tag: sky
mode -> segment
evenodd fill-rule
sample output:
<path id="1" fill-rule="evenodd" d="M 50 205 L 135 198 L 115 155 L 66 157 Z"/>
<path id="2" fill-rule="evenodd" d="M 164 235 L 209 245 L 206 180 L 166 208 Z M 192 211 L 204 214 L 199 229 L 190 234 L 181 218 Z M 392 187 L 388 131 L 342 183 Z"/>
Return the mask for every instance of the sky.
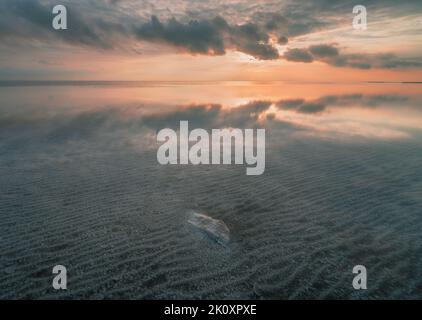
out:
<path id="1" fill-rule="evenodd" d="M 362 81 L 422 81 L 422 0 L 399 1 L 387 0 L 334 1 L 262 0 L 86 0 L 82 1 L 34 0 L 0 0 L 0 80 L 137 80 L 160 81 L 236 81 L 240 80 L 263 81 L 339 82 Z M 68 30 L 54 30 L 52 8 L 58 4 L 66 5 L 68 15 Z M 352 25 L 355 4 L 365 5 L 367 12 L 368 25 L 366 30 L 355 30 Z"/>

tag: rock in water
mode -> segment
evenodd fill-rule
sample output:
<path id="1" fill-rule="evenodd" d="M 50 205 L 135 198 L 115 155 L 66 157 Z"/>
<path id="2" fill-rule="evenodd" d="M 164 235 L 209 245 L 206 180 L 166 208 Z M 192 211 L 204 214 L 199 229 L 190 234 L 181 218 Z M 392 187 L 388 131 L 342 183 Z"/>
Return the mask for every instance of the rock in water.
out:
<path id="1" fill-rule="evenodd" d="M 226 224 L 222 220 L 214 219 L 204 214 L 193 212 L 188 220 L 188 224 L 189 223 L 202 231 L 219 243 L 225 245 L 230 241 L 230 231 Z"/>

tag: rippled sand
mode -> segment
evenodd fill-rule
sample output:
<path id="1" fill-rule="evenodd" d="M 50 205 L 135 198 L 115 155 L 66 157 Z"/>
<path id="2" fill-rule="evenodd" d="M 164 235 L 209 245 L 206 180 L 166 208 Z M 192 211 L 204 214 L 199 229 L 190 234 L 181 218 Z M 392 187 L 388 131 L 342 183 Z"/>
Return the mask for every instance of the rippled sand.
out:
<path id="1" fill-rule="evenodd" d="M 144 145 L 147 139 L 142 130 L 133 126 L 122 134 L 121 128 L 112 125 L 96 130 L 84 118 L 59 124 L 49 132 L 44 125 L 20 118 L 13 123 L 7 117 L 7 126 L 0 129 L 0 299 L 33 298 L 93 298 L 165 299 L 182 298 L 262 299 L 371 298 L 421 298 L 422 286 L 422 136 L 419 131 L 412 132 L 412 138 L 400 140 L 346 139 L 329 139 L 301 134 L 289 127 L 267 127 L 267 166 L 263 176 L 246 176 L 244 166 L 161 166 L 157 164 L 155 149 Z M 224 247 L 192 229 L 188 222 L 190 210 L 203 212 L 223 221 L 230 230 L 230 242 Z M 68 268 L 68 291 L 56 292 L 52 287 L 52 267 L 59 263 Z M 352 268 L 359 263 L 368 268 L 368 291 L 355 291 L 352 286 Z"/>

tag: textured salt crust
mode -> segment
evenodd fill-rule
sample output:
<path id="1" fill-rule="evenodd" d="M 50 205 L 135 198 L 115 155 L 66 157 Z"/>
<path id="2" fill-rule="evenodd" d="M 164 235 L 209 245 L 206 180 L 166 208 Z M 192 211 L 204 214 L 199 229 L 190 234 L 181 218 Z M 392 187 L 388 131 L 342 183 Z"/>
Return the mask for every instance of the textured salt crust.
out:
<path id="1" fill-rule="evenodd" d="M 157 166 L 156 153 L 130 148 L 117 133 L 110 130 L 97 135 L 73 136 L 68 142 L 66 133 L 47 136 L 25 124 L 25 130 L 17 124 L 6 129 L 0 125 L 0 299 L 110 298 L 151 299 L 193 298 L 248 299 L 383 298 L 421 298 L 422 280 L 422 185 L 421 172 L 422 140 L 420 135 L 404 141 L 328 141 L 290 136 L 274 129 L 268 129 L 267 166 L 263 176 L 247 177 L 242 166 Z M 188 227 L 186 213 L 191 207 L 199 212 L 214 213 L 231 228 L 230 250 L 222 250 L 221 246 L 201 238 Z M 69 279 L 68 290 L 59 293 L 52 289 L 52 267 L 58 263 L 67 266 Z M 368 267 L 368 290 L 356 291 L 352 288 L 352 269 L 357 263 Z"/>

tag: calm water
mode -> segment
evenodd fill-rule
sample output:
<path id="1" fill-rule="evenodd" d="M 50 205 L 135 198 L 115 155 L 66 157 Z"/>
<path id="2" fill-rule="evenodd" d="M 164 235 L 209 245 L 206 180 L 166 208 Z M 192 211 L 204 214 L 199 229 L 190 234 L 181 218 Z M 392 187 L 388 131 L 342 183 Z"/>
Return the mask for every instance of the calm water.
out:
<path id="1" fill-rule="evenodd" d="M 212 83 L 77 83 L 60 84 L 2 83 L 0 90 L 0 298 L 214 298 L 306 298 L 422 298 L 422 97 L 420 84 L 329 84 L 228 82 Z M 246 176 L 244 166 L 160 166 L 156 159 L 156 131 L 168 127 L 177 128 L 180 120 L 188 120 L 191 128 L 266 128 L 266 172 L 260 176 Z M 231 240 L 228 246 L 222 246 L 189 225 L 186 221 L 191 210 L 205 213 L 214 218 L 223 220 L 230 229 Z M 69 280 L 67 292 L 58 293 L 52 287 L 52 267 L 58 264 L 67 266 Z M 368 268 L 368 291 L 355 291 L 352 286 L 352 267 L 359 264 Z"/>

